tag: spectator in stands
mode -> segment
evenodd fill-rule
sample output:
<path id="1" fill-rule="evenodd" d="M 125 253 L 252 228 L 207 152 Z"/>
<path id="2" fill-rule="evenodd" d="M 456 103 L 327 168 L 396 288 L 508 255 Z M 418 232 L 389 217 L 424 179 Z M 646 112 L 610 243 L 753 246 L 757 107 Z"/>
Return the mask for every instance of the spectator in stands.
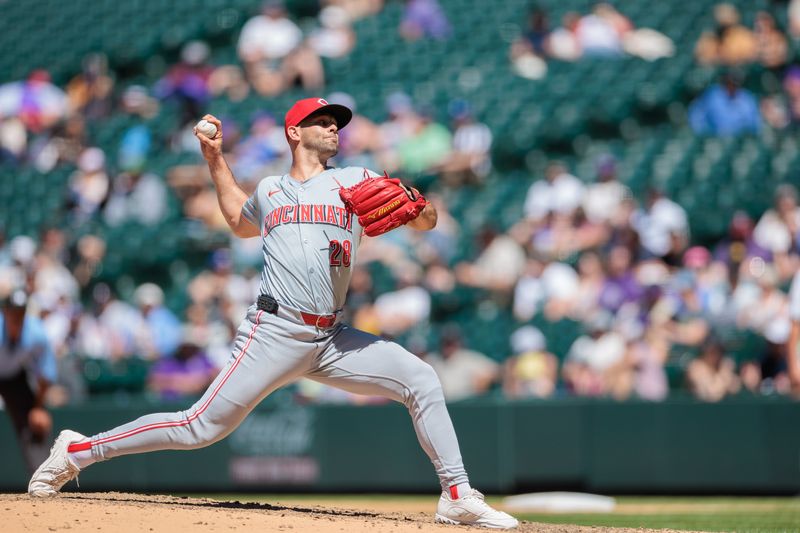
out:
<path id="1" fill-rule="evenodd" d="M 139 323 L 143 326 L 137 333 L 138 355 L 146 359 L 159 359 L 167 357 L 173 354 L 179 345 L 181 338 L 181 324 L 175 315 L 164 306 L 164 293 L 160 287 L 152 283 L 144 283 L 137 288 L 133 295 L 141 317 Z"/>
<path id="2" fill-rule="evenodd" d="M 753 237 L 753 233 L 755 224 L 751 217 L 744 211 L 736 211 L 730 222 L 727 235 L 717 243 L 713 250 L 713 260 L 725 264 L 730 275 L 731 284 L 735 286 L 742 264 L 751 258 L 757 257 L 768 261 L 771 257 L 771 252 L 757 244 Z"/>
<path id="3" fill-rule="evenodd" d="M 214 191 L 210 176 L 207 172 L 197 165 L 178 165 L 168 170 L 168 182 L 181 202 L 184 217 L 189 220 L 197 221 L 203 227 L 213 231 L 227 231 L 228 226 L 218 206 L 215 189 Z"/>
<path id="4" fill-rule="evenodd" d="M 722 76 L 719 83 L 711 86 L 704 92 L 689 106 L 689 121 L 694 132 L 700 135 L 723 136 L 733 136 L 745 134 L 757 134 L 761 128 L 761 119 L 758 103 L 754 95 L 748 90 L 741 87 L 743 80 L 741 74 L 730 70 Z"/>
<path id="5" fill-rule="evenodd" d="M 414 269 L 406 269 L 396 273 L 396 279 L 397 285 L 395 290 L 383 293 L 376 297 L 372 310 L 372 320 L 379 331 L 384 334 L 394 337 L 420 324 L 426 323 L 430 318 L 432 302 L 430 293 L 420 285 L 421 272 L 419 268 Z M 364 320 L 365 316 L 360 316 L 359 320 Z"/>
<path id="6" fill-rule="evenodd" d="M 150 96 L 147 89 L 140 85 L 131 85 L 124 90 L 121 96 L 119 104 L 120 110 L 126 114 L 143 118 L 151 118 L 157 114 L 159 110 L 159 106 L 158 101 Z"/>
<path id="7" fill-rule="evenodd" d="M 523 242 L 531 231 L 530 246 L 542 254 L 554 259 L 562 260 L 584 250 L 599 246 L 605 243 L 608 237 L 608 232 L 602 224 L 595 224 L 587 220 L 582 210 L 578 208 L 572 213 L 565 213 L 551 212 L 537 225 L 530 223 L 518 225 L 515 229 L 519 229 Z"/>
<path id="8" fill-rule="evenodd" d="M 442 330 L 440 345 L 440 351 L 428 354 L 425 359 L 435 370 L 441 382 L 446 401 L 456 401 L 481 395 L 487 392 L 500 376 L 500 365 L 482 353 L 465 348 L 462 343 L 463 334 L 456 326 L 450 325 Z"/>
<path id="9" fill-rule="evenodd" d="M 598 304 L 600 308 L 612 314 L 616 314 L 624 304 L 637 302 L 642 295 L 643 290 L 636 279 L 632 269 L 632 255 L 629 249 L 624 246 L 617 245 L 612 247 L 608 254 L 605 279 L 598 296 Z"/>
<path id="10" fill-rule="evenodd" d="M 703 345 L 700 355 L 688 365 L 686 374 L 687 384 L 693 395 L 702 401 L 715 402 L 722 400 L 725 396 L 736 394 L 740 389 L 741 384 L 737 375 L 735 362 L 731 358 L 726 356 L 722 345 L 716 338 L 709 338 Z"/>
<path id="11" fill-rule="evenodd" d="M 89 234 L 81 237 L 76 244 L 76 261 L 72 268 L 73 274 L 82 290 L 86 289 L 100 269 L 101 270 L 107 247 L 106 242 L 101 238 L 97 236 Z"/>
<path id="12" fill-rule="evenodd" d="M 421 110 L 416 115 L 411 136 L 401 141 L 397 146 L 397 153 L 401 169 L 408 174 L 414 175 L 434 173 L 439 166 L 452 154 L 452 136 L 447 127 L 435 120 L 432 109 L 426 108 Z"/>
<path id="13" fill-rule="evenodd" d="M 28 138 L 25 126 L 21 119 L 17 117 L 5 117 L 0 112 L 0 163 L 5 164 L 18 165 L 23 162 L 26 154 L 28 143 Z"/>
<path id="14" fill-rule="evenodd" d="M 539 257 L 529 258 L 521 275 L 515 286 L 513 308 L 514 316 L 521 321 L 528 321 L 541 311 L 549 321 L 557 321 L 574 311 L 579 293 L 579 278 L 574 269 L 568 264 Z"/>
<path id="15" fill-rule="evenodd" d="M 518 329 L 511 336 L 510 341 L 513 355 L 505 361 L 503 373 L 503 390 L 507 398 L 546 398 L 552 396 L 555 391 L 558 375 L 558 359 L 546 350 L 546 340 L 542 332 L 533 326 L 528 325 Z"/>
<path id="16" fill-rule="evenodd" d="M 308 92 L 317 92 L 325 86 L 325 76 L 322 62 L 320 57 L 307 41 L 303 41 L 300 45 L 293 50 L 285 59 L 282 65 L 282 74 L 286 88 L 296 87 L 301 87 Z"/>
<path id="17" fill-rule="evenodd" d="M 262 176 L 281 173 L 278 168 L 284 165 L 288 153 L 283 129 L 277 126 L 275 117 L 266 112 L 261 112 L 254 116 L 251 123 L 249 135 L 236 144 L 233 150 L 234 158 L 233 169 L 246 183 L 252 183 L 253 189 Z"/>
<path id="18" fill-rule="evenodd" d="M 51 172 L 60 163 L 76 164 L 81 153 L 85 148 L 87 140 L 85 121 L 82 116 L 76 114 L 58 123 L 51 129 L 33 137 L 28 147 L 27 162 L 41 173 Z"/>
<path id="19" fill-rule="evenodd" d="M 39 172 L 46 172 L 53 169 L 56 165 L 64 163 L 71 165 L 77 164 L 81 153 L 88 144 L 88 134 L 86 122 L 81 115 L 73 115 L 55 127 L 51 141 L 54 150 L 50 150 L 50 146 L 43 147 L 38 156 L 31 152 L 31 158 Z M 47 157 L 51 158 L 48 163 Z M 37 145 L 33 144 L 32 149 Z"/>
<path id="20" fill-rule="evenodd" d="M 320 4 L 324 6 L 335 6 L 345 10 L 350 20 L 355 21 L 365 17 L 374 15 L 380 12 L 384 6 L 384 0 L 321 0 Z"/>
<path id="21" fill-rule="evenodd" d="M 703 311 L 696 282 L 691 276 L 681 275 L 672 278 L 662 297 L 652 308 L 648 317 L 650 325 L 658 330 L 658 333 L 664 335 L 666 340 L 672 344 L 691 346 L 698 346 L 705 341 L 708 336 L 710 329 L 709 323 Z"/>
<path id="22" fill-rule="evenodd" d="M 525 216 L 534 223 L 541 223 L 549 213 L 556 213 L 571 216 L 580 206 L 584 198 L 585 188 L 582 182 L 569 173 L 565 165 L 557 161 L 552 161 L 545 171 L 545 180 L 536 180 L 528 190 L 524 206 Z"/>
<path id="23" fill-rule="evenodd" d="M 558 321 L 573 312 L 579 296 L 579 280 L 578 275 L 574 268 L 565 262 L 555 261 L 547 261 L 541 275 L 542 285 L 546 301 L 543 309 L 545 318 L 551 321 Z"/>
<path id="24" fill-rule="evenodd" d="M 606 284 L 606 277 L 601 256 L 597 251 L 589 250 L 580 254 L 577 264 L 577 272 L 578 276 L 577 293 L 570 315 L 579 320 L 588 319 L 597 309 L 601 292 Z"/>
<path id="25" fill-rule="evenodd" d="M 669 353 L 669 344 L 663 336 L 658 334 L 655 329 L 649 328 L 641 338 L 635 340 L 629 344 L 627 357 L 634 369 L 634 379 L 633 390 L 637 397 L 649 401 L 663 401 L 669 394 L 669 385 L 666 373 L 665 366 Z"/>
<path id="26" fill-rule="evenodd" d="M 83 60 L 81 73 L 72 78 L 66 88 L 66 93 L 70 114 L 78 113 L 89 120 L 94 120 L 107 117 L 111 112 L 112 108 L 112 94 L 114 86 L 114 80 L 108 70 L 108 59 L 103 53 L 88 54 Z"/>
<path id="27" fill-rule="evenodd" d="M 238 54 L 244 65 L 246 76 L 255 90 L 263 96 L 274 96 L 297 83 L 307 90 L 317 90 L 324 85 L 324 74 L 320 57 L 308 43 L 304 41 L 302 32 L 298 26 L 288 18 L 283 0 L 264 0 L 261 13 L 247 21 L 242 29 L 238 44 Z"/>
<path id="28" fill-rule="evenodd" d="M 178 346 L 173 355 L 161 359 L 154 364 L 150 370 L 148 378 L 148 388 L 152 391 L 158 393 L 161 399 L 167 401 L 173 401 L 188 396 L 195 396 L 200 394 L 210 385 L 219 370 L 214 366 L 196 340 L 187 335 Z"/>
<path id="29" fill-rule="evenodd" d="M 756 60 L 758 56 L 758 44 L 755 36 L 751 30 L 740 24 L 740 15 L 736 7 L 726 2 L 715 5 L 714 12 L 716 27 L 713 31 L 707 31 L 702 34 L 695 48 L 695 57 L 700 64 L 707 65 L 740 65 L 750 63 Z"/>
<path id="30" fill-rule="evenodd" d="M 778 27 L 774 17 L 768 11 L 760 11 L 756 14 L 754 31 L 754 35 L 757 47 L 757 54 L 758 62 L 766 68 L 777 72 L 785 66 L 788 58 L 788 44 L 786 36 Z"/>
<path id="31" fill-rule="evenodd" d="M 394 92 L 388 96 L 386 100 L 387 120 L 379 125 L 380 133 L 379 137 L 381 145 L 379 157 L 383 167 L 389 169 L 397 169 L 401 166 L 397 152 L 400 145 L 413 136 L 419 122 L 419 118 L 415 112 L 412 99 L 406 94 L 402 92 Z"/>
<path id="32" fill-rule="evenodd" d="M 212 308 L 212 318 L 238 323 L 237 317 L 244 313 L 251 303 L 252 295 L 257 289 L 258 279 L 250 280 L 235 272 L 230 250 L 226 248 L 219 248 L 212 253 L 210 259 L 210 269 L 201 271 L 189 282 L 187 290 L 192 302 Z"/>
<path id="33" fill-rule="evenodd" d="M 92 290 L 92 307 L 89 313 L 84 313 L 79 320 L 76 338 L 76 350 L 83 356 L 96 359 L 107 359 L 113 361 L 130 357 L 137 354 L 136 336 L 143 328 L 141 316 L 134 307 L 116 298 L 107 284 L 99 282 Z"/>
<path id="34" fill-rule="evenodd" d="M 515 73 L 527 79 L 540 79 L 546 74 L 547 68 L 544 58 L 549 54 L 548 43 L 550 34 L 547 13 L 538 8 L 530 10 L 528 18 L 528 26 L 521 36 L 512 42 L 510 50 L 510 56 Z"/>
<path id="35" fill-rule="evenodd" d="M 577 36 L 577 30 L 581 19 L 580 14 L 571 11 L 564 14 L 561 21 L 562 25 L 551 32 L 546 43 L 546 48 L 548 56 L 558 60 L 567 61 L 574 61 L 578 59 L 582 56 L 582 51 L 580 42 Z"/>
<path id="36" fill-rule="evenodd" d="M 464 184 L 474 184 L 482 182 L 491 170 L 490 150 L 492 143 L 492 133 L 487 125 L 476 121 L 468 103 L 462 100 L 455 100 L 450 103 L 449 110 L 453 123 L 452 151 L 437 169 L 441 174 L 442 179 L 445 184 L 453 186 Z"/>
<path id="37" fill-rule="evenodd" d="M 521 274 L 525 265 L 525 253 L 519 242 L 509 235 L 497 232 L 492 226 L 485 226 L 477 235 L 479 254 L 473 262 L 467 262 L 459 263 L 455 268 L 456 278 L 462 285 L 481 288 L 503 293 L 510 293 Z"/>
<path id="38" fill-rule="evenodd" d="M 597 3 L 591 13 L 582 17 L 576 29 L 576 36 L 584 56 L 597 57 L 619 57 L 623 55 L 622 44 L 622 36 L 633 28 L 630 22 L 609 4 L 605 3 Z"/>
<path id="39" fill-rule="evenodd" d="M 28 131 L 35 133 L 39 133 L 52 127 L 60 120 L 66 116 L 67 110 L 67 99 L 65 93 L 51 82 L 50 74 L 44 70 L 34 70 L 25 81 L 11 82 L 0 85 L 0 117 L 18 117 L 23 123 Z"/>
<path id="40" fill-rule="evenodd" d="M 332 58 L 339 58 L 348 55 L 355 45 L 356 37 L 351 25 L 351 21 L 348 12 L 342 7 L 332 5 L 323 8 L 320 12 L 318 18 L 320 26 L 312 31 L 308 39 L 310 47 L 321 57 Z"/>
<path id="41" fill-rule="evenodd" d="M 633 213 L 631 220 L 631 224 L 638 234 L 643 250 L 647 257 L 655 257 L 665 259 L 668 264 L 675 266 L 679 264 L 682 254 L 688 243 L 688 218 L 684 209 L 679 205 L 668 198 L 660 190 L 652 189 L 648 194 L 646 207 Z"/>
<path id="42" fill-rule="evenodd" d="M 193 303 L 187 307 L 185 314 L 186 320 L 184 327 L 184 339 L 190 339 L 197 344 L 216 368 L 222 368 L 227 362 L 230 357 L 237 325 L 232 322 L 225 316 L 212 316 L 214 310 L 208 305 Z"/>
<path id="43" fill-rule="evenodd" d="M 210 54 L 210 49 L 207 44 L 201 41 L 190 41 L 184 45 L 181 51 L 181 61 L 170 68 L 165 75 L 154 85 L 153 94 L 161 100 L 176 100 L 182 107 L 182 123 L 195 122 L 198 117 L 203 115 L 203 110 L 211 97 L 210 84 L 210 78 L 214 69 L 208 62 Z"/>
<path id="44" fill-rule="evenodd" d="M 630 190 L 619 182 L 617 178 L 617 163 L 614 157 L 609 154 L 604 154 L 597 158 L 595 165 L 596 171 L 596 182 L 588 186 L 583 197 L 582 207 L 587 219 L 594 223 L 608 223 L 618 216 L 621 210 L 623 200 L 631 196 Z"/>
<path id="45" fill-rule="evenodd" d="M 1 296 L 0 305 L 0 395 L 23 453 L 24 462 L 29 472 L 33 472 L 38 462 L 46 459 L 53 419 L 45 406 L 45 398 L 50 385 L 56 381 L 57 370 L 55 357 L 40 320 L 27 312 L 28 297 L 24 290 L 17 288 Z"/>
<path id="46" fill-rule="evenodd" d="M 692 277 L 695 281 L 699 298 L 705 315 L 713 322 L 727 320 L 729 311 L 730 281 L 730 275 L 724 262 L 712 261 L 711 253 L 707 248 L 700 246 L 694 246 L 687 249 L 683 258 L 684 270 L 678 275 L 687 275 Z"/>
<path id="47" fill-rule="evenodd" d="M 154 225 L 159 223 L 163 220 L 166 213 L 166 200 L 167 192 L 162 179 L 150 172 L 143 172 L 140 168 L 118 174 L 114 181 L 114 186 L 104 209 L 104 219 L 111 226 L 117 226 L 129 222 L 137 222 L 144 225 Z"/>
<path id="48" fill-rule="evenodd" d="M 217 66 L 209 79 L 209 89 L 214 97 L 223 97 L 232 102 L 240 102 L 246 99 L 249 95 L 251 89 L 244 71 L 239 65 L 228 64 Z"/>
<path id="49" fill-rule="evenodd" d="M 25 235 L 19 235 L 10 240 L 8 246 L 9 262 L 5 267 L 2 278 L 2 285 L 0 288 L 4 288 L 9 291 L 15 288 L 23 288 L 28 291 L 32 290 L 31 283 L 35 275 L 35 264 L 36 244 L 33 239 Z"/>
<path id="50" fill-rule="evenodd" d="M 568 389 L 574 394 L 580 396 L 601 396 L 610 395 L 618 399 L 624 399 L 630 394 L 633 382 L 632 367 L 626 359 L 626 342 L 621 334 L 611 328 L 613 317 L 603 312 L 599 312 L 591 318 L 587 326 L 589 335 L 584 335 L 575 340 L 570 348 L 563 366 L 562 375 Z"/>
<path id="51" fill-rule="evenodd" d="M 237 46 L 239 57 L 246 65 L 265 60 L 273 60 L 285 58 L 302 41 L 302 33 L 299 27 L 287 17 L 284 1 L 278 0 L 267 0 L 262 3 L 261 14 L 249 19 L 242 28 Z"/>
<path id="52" fill-rule="evenodd" d="M 781 281 L 789 279 L 797 267 L 797 258 L 800 247 L 800 210 L 797 190 L 792 184 L 784 184 L 777 188 L 774 195 L 775 201 L 774 207 L 766 211 L 759 220 L 753 232 L 753 239 L 756 245 L 772 253 L 772 261 L 777 269 L 778 277 Z"/>
<path id="53" fill-rule="evenodd" d="M 442 195 L 433 193 L 426 196 L 437 209 L 437 226 L 432 230 L 422 233 L 416 232 L 410 235 L 413 243 L 415 259 L 424 266 L 449 264 L 455 254 L 458 245 L 459 225 L 450 212 Z"/>
<path id="54" fill-rule="evenodd" d="M 78 168 L 70 178 L 68 189 L 69 193 L 68 205 L 76 222 L 81 223 L 91 218 L 105 203 L 108 197 L 110 185 L 108 176 L 105 169 L 106 163 L 105 153 L 99 148 L 93 147 L 84 149 L 78 160 Z"/>
<path id="55" fill-rule="evenodd" d="M 136 171 L 141 169 L 145 166 L 152 143 L 152 136 L 150 130 L 146 124 L 140 122 L 126 129 L 121 137 L 117 154 L 117 159 L 118 167 L 123 171 Z"/>
<path id="56" fill-rule="evenodd" d="M 445 40 L 451 35 L 452 31 L 445 13 L 437 0 L 405 0 L 405 6 L 399 30 L 402 37 L 408 41 L 414 41 L 424 38 L 430 38 L 438 40 Z"/>
<path id="57" fill-rule="evenodd" d="M 349 94 L 342 92 L 336 92 L 329 95 L 326 100 L 331 104 L 343 105 L 353 111 L 353 116 L 347 127 L 339 132 L 339 152 L 335 158 L 339 167 L 350 166 L 358 166 L 366 168 L 373 168 L 379 165 L 375 157 L 381 149 L 382 142 L 380 128 L 373 122 L 361 114 L 357 112 L 357 105 L 354 99 Z"/>
<path id="58" fill-rule="evenodd" d="M 37 293 L 45 293 L 56 299 L 62 299 L 67 302 L 75 302 L 79 301 L 79 286 L 77 281 L 63 263 L 57 258 L 45 253 L 39 252 L 34 259 L 33 271 L 32 275 L 33 281 L 33 290 Z"/>

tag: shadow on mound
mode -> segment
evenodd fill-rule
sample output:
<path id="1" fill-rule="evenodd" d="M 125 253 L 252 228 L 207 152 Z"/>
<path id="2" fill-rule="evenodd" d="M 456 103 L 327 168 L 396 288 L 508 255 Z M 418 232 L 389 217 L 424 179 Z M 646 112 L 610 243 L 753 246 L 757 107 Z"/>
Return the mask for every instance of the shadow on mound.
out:
<path id="1" fill-rule="evenodd" d="M 389 518 L 386 514 L 342 509 L 333 509 L 329 508 L 274 505 L 268 503 L 232 501 L 221 501 L 206 499 L 158 495 L 113 493 L 81 494 L 62 494 L 62 498 L 99 501 L 137 503 L 152 503 L 212 509 L 229 509 L 279 512 L 284 511 L 320 515 L 342 517 Z"/>

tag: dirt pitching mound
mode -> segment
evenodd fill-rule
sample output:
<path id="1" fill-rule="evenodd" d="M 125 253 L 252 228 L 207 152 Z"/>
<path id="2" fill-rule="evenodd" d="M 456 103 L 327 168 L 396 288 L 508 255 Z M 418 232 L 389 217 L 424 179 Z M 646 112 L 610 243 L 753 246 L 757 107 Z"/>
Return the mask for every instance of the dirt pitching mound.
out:
<path id="1" fill-rule="evenodd" d="M 455 527 L 435 524 L 431 513 L 406 510 L 399 512 L 349 509 L 346 502 L 338 503 L 337 507 L 290 504 L 286 505 L 123 493 L 67 493 L 51 500 L 30 499 L 27 495 L 11 494 L 0 495 L 0 530 L 11 533 L 67 531 L 122 533 L 161 532 L 271 531 L 298 533 L 411 533 L 473 531 L 487 531 L 480 528 Z M 644 533 L 649 530 L 555 525 L 524 522 L 517 531 L 533 533 L 600 533 L 608 531 Z"/>

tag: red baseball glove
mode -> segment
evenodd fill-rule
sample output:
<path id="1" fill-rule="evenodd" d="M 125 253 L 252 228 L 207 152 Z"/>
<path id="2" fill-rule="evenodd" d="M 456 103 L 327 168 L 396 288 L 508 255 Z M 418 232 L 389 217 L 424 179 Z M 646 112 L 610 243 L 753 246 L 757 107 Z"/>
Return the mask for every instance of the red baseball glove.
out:
<path id="1" fill-rule="evenodd" d="M 397 178 L 390 178 L 385 172 L 383 177 L 369 177 L 351 187 L 340 189 L 340 196 L 347 209 L 356 214 L 361 225 L 368 236 L 377 236 L 403 225 L 416 218 L 428 203 L 424 197 L 415 189 L 406 187 Z"/>

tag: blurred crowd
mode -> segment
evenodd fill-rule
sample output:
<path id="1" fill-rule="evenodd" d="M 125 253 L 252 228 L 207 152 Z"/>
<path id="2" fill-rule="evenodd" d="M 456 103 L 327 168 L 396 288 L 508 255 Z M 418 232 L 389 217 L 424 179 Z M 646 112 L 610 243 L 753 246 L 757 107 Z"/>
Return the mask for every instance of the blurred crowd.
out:
<path id="1" fill-rule="evenodd" d="M 547 60 L 576 61 L 584 58 L 609 59 L 631 56 L 642 58 L 650 61 L 675 55 L 675 45 L 669 37 L 651 28 L 636 28 L 629 18 L 615 8 L 611 3 L 599 2 L 594 5 L 589 13 L 583 14 L 573 11 L 566 12 L 561 19 L 561 26 L 553 29 L 547 12 L 537 6 L 530 10 L 526 27 L 512 43 L 510 49 L 510 58 L 516 74 L 529 79 L 538 79 L 547 75 Z"/>
<path id="2" fill-rule="evenodd" d="M 790 394 L 800 389 L 800 377 L 787 365 L 787 346 L 800 316 L 788 290 L 800 262 L 800 213 L 797 190 L 789 184 L 776 189 L 773 207 L 755 219 L 743 211 L 734 214 L 721 241 L 693 242 L 687 212 L 656 187 L 639 201 L 618 178 L 619 162 L 609 153 L 596 158 L 592 180 L 577 179 L 569 165 L 557 159 L 531 172 L 523 209 L 508 228 L 487 222 L 472 236 L 474 253 L 460 253 L 467 225 L 450 213 L 451 192 L 468 188 L 480 191 L 493 171 L 493 134 L 465 99 L 452 98 L 444 116 L 400 91 L 388 95 L 382 122 L 359 113 L 357 101 L 344 92 L 327 93 L 322 58 L 344 57 L 357 45 L 352 23 L 382 10 L 381 0 L 326 0 L 314 21 L 302 29 L 279 1 L 269 0 L 243 26 L 237 42 L 238 64 L 215 65 L 211 48 L 201 40 L 185 43 L 177 59 L 152 86 L 119 84 L 104 55 L 87 55 L 80 72 L 60 88 L 40 69 L 24 80 L 0 85 L 0 161 L 5 168 L 72 169 L 63 200 L 66 225 L 52 225 L 7 239 L 0 230 L 0 295 L 21 287 L 30 295 L 27 314 L 40 318 L 57 360 L 59 379 L 48 392 L 51 405 L 80 401 L 90 394 L 143 390 L 165 401 L 201 393 L 230 356 L 235 328 L 256 296 L 261 255 L 258 240 L 233 240 L 217 249 L 178 287 L 142 282 L 123 290 L 101 277 L 110 244 L 94 228 L 135 224 L 157 228 L 188 219 L 210 233 L 227 231 L 206 167 L 195 157 L 156 173 L 150 167 L 152 154 L 164 147 L 173 154 L 198 154 L 191 127 L 215 97 L 237 103 L 253 93 L 269 98 L 297 86 L 355 110 L 352 122 L 341 133 L 336 165 L 384 169 L 413 181 L 437 207 L 440 222 L 432 232 L 418 233 L 403 228 L 361 244 L 345 313 L 356 327 L 400 341 L 435 368 L 451 401 L 493 392 L 513 399 L 579 396 L 662 400 L 681 390 L 709 402 L 736 394 Z M 741 25 L 735 8 L 724 3 L 714 11 L 718 27 L 701 37 L 695 54 L 699 64 L 739 67 L 757 62 L 782 80 L 779 93 L 758 98 L 744 87 L 740 71 L 729 71 L 690 107 L 687 120 L 699 135 L 757 134 L 764 126 L 781 129 L 793 121 L 800 69 L 788 63 L 787 42 L 800 33 L 800 2 L 791 1 L 789 38 L 766 12 L 758 15 L 754 30 Z M 672 42 L 654 30 L 638 28 L 610 4 L 598 3 L 588 14 L 567 13 L 558 29 L 550 30 L 546 12 L 533 8 L 527 31 L 510 47 L 514 71 L 529 78 L 543 75 L 548 60 L 574 61 L 581 57 L 670 57 Z M 261 176 L 285 173 L 290 160 L 280 118 L 263 111 L 243 125 L 223 119 L 226 158 L 245 189 L 253 190 Z M 466 325 L 437 314 L 437 302 L 468 293 L 475 311 L 499 310 L 514 326 L 491 354 L 471 347 Z M 406 40 L 451 38 L 452 28 L 437 0 L 407 0 L 397 32 Z M 110 117 L 124 117 L 126 126 L 113 153 L 92 143 L 92 124 Z M 294 390 L 300 401 L 374 402 L 304 380 Z M 153 131 L 151 121 L 165 106 L 177 106 L 180 117 L 172 131 Z M 553 331 L 563 325 L 576 334 L 555 339 Z M 182 294 L 177 307 L 168 298 L 177 291 Z M 119 375 L 140 375 L 129 383 Z M 172 198 L 181 214 L 169 211 Z M 565 350 L 551 346 L 567 339 Z"/>

